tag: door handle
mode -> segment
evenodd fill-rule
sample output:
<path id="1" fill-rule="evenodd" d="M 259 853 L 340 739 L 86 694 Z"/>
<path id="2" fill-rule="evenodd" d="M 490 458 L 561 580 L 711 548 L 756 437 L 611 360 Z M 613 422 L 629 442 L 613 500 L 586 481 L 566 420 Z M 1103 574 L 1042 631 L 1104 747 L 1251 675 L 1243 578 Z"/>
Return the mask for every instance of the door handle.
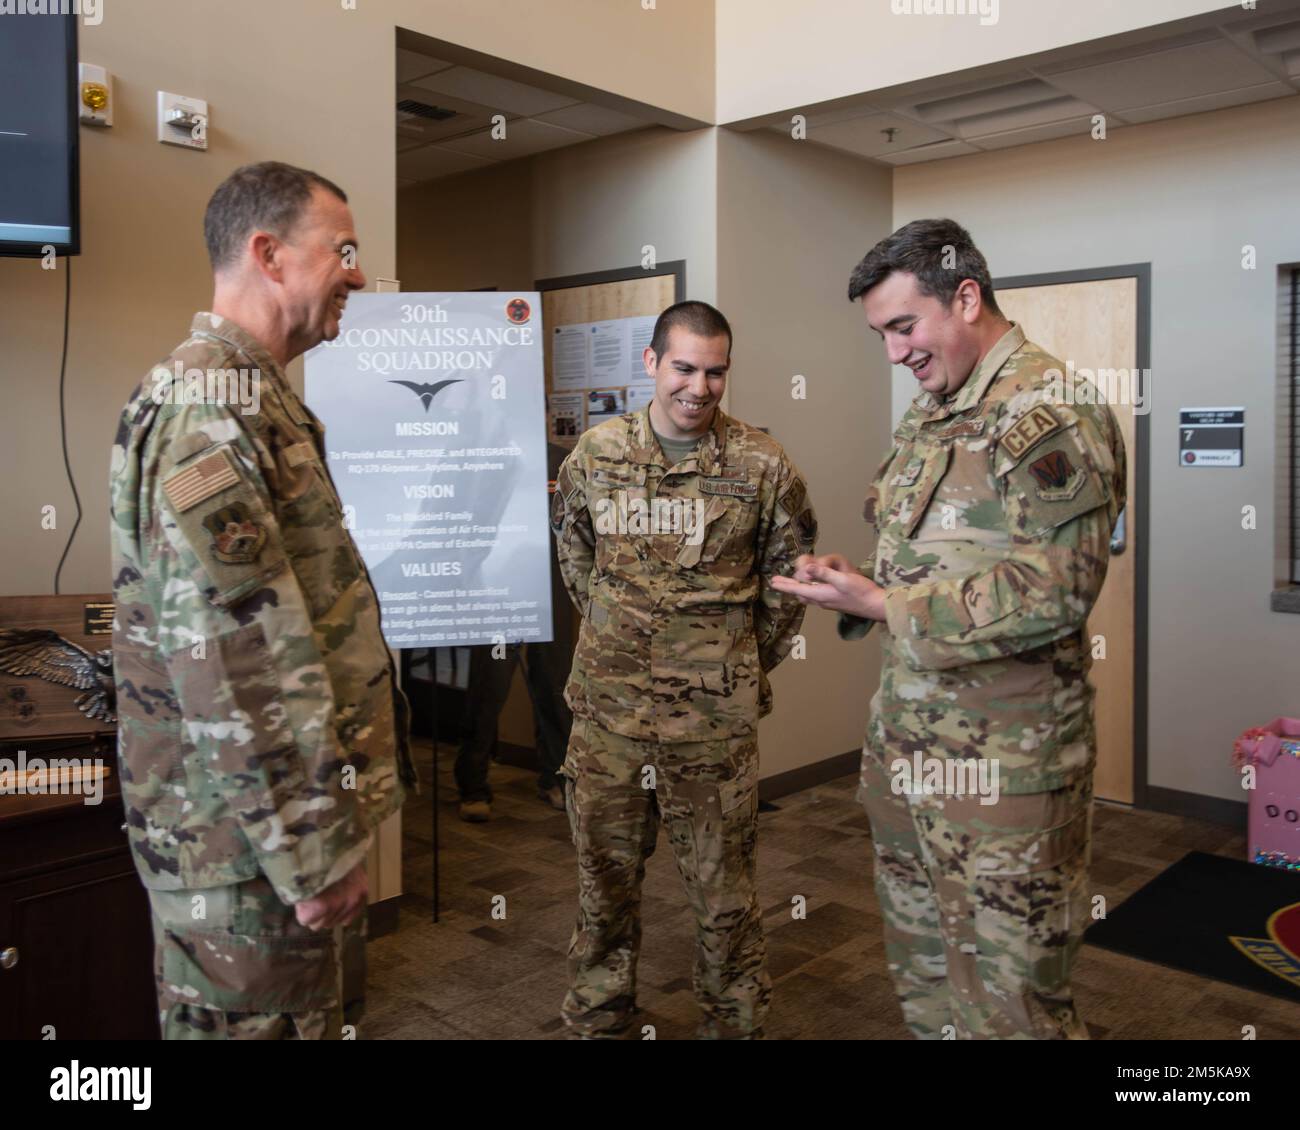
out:
<path id="1" fill-rule="evenodd" d="M 1115 556 L 1123 555 L 1127 548 L 1126 529 L 1126 522 L 1127 506 L 1119 514 L 1110 541 L 1110 555 Z"/>
<path id="2" fill-rule="evenodd" d="M 18 964 L 19 958 L 19 951 L 17 947 L 7 947 L 0 951 L 0 970 L 8 971 L 12 969 Z"/>

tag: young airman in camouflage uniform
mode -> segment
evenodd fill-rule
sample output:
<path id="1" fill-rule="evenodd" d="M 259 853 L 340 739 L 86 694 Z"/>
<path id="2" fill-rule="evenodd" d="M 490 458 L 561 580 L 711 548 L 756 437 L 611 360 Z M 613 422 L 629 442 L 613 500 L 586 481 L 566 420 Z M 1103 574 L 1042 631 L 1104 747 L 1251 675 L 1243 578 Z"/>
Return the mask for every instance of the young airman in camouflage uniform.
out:
<path id="1" fill-rule="evenodd" d="M 1000 316 L 982 255 L 953 221 L 917 221 L 878 244 L 853 273 L 849 297 L 862 299 L 870 326 L 885 338 L 891 362 L 908 364 L 922 384 L 869 491 L 864 516 L 879 532 L 875 554 L 856 571 L 838 554 L 801 562 L 793 581 L 777 585 L 841 613 L 840 634 L 856 640 L 878 622 L 884 664 L 864 748 L 859 795 L 871 820 L 888 961 L 909 1027 L 920 1038 L 1087 1038 L 1069 989 L 1069 969 L 1089 916 L 1086 892 L 1092 774 L 1096 756 L 1087 618 L 1107 573 L 1110 535 L 1125 500 L 1125 453 L 1113 412 L 1085 390 L 1070 404 L 1062 397 L 1064 366 Z M 947 775 L 982 763 L 996 775 L 996 791 L 971 787 L 976 778 Z M 928 790 L 916 774 L 917 756 L 937 763 L 944 785 Z"/>
<path id="2" fill-rule="evenodd" d="M 570 987 L 561 1011 L 572 1033 L 583 1037 L 633 1036 L 642 878 L 662 818 L 698 924 L 694 987 L 704 1018 L 699 1034 L 710 1039 L 760 1035 L 771 994 L 755 882 L 759 718 L 772 708 L 768 673 L 788 654 L 802 618 L 800 602 L 774 592 L 769 580 L 814 544 L 816 523 L 804 482 L 776 440 L 718 409 L 729 363 L 731 331 L 719 312 L 702 303 L 683 303 L 662 314 L 644 363 L 656 379 L 655 399 L 647 409 L 610 420 L 586 432 L 561 469 L 551 515 L 563 578 L 583 620 L 566 697 L 576 717 L 565 764 L 571 825 L 579 863 L 579 913 L 569 952 Z"/>
<path id="3" fill-rule="evenodd" d="M 165 1038 L 340 1038 L 345 1013 L 354 1020 L 364 985 L 364 935 L 346 924 L 365 910 L 365 862 L 373 828 L 399 807 L 410 773 L 406 709 L 380 629 L 376 596 L 342 519 L 341 505 L 323 461 L 323 427 L 289 387 L 282 366 L 299 351 L 336 335 L 343 301 L 365 278 L 339 254 L 353 226 L 342 192 L 314 174 L 270 163 L 238 170 L 214 194 L 205 224 L 217 279 L 215 312 L 195 315 L 189 338 L 147 376 L 124 410 L 113 451 L 111 534 L 116 607 L 113 645 L 119 719 L 119 759 L 131 846 L 153 909 L 161 1024 Z M 213 372 L 241 374 L 255 401 L 220 402 L 236 385 L 207 382 Z"/>

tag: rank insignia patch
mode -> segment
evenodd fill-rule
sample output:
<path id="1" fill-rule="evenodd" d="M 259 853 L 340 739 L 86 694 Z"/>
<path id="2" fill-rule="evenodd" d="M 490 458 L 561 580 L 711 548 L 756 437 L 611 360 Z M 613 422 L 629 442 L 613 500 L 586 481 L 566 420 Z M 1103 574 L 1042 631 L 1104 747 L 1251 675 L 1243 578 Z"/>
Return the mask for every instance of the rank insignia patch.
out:
<path id="1" fill-rule="evenodd" d="M 267 534 L 265 528 L 252 520 L 246 505 L 240 502 L 236 502 L 210 513 L 203 520 L 203 525 L 212 535 L 212 551 L 217 560 L 229 564 L 242 564 L 254 562 L 265 543 Z"/>
<path id="2" fill-rule="evenodd" d="M 1073 498 L 1082 486 L 1086 476 L 1084 471 L 1073 466 L 1066 452 L 1058 450 L 1048 453 L 1030 464 L 1028 469 L 1037 483 L 1036 492 L 1039 498 L 1045 501 L 1065 501 Z"/>

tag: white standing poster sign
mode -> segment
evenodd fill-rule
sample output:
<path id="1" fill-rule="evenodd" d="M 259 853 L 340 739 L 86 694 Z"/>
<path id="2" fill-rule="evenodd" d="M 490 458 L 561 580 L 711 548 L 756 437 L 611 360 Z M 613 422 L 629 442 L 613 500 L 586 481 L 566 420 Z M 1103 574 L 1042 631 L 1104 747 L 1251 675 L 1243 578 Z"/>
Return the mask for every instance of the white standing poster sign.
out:
<path id="1" fill-rule="evenodd" d="M 324 424 L 328 463 L 352 533 L 379 595 L 384 636 L 393 648 L 451 646 L 552 640 L 552 623 L 541 307 L 537 293 L 472 292 L 468 293 L 356 293 L 350 298 L 338 337 L 306 354 L 305 399 Z"/>

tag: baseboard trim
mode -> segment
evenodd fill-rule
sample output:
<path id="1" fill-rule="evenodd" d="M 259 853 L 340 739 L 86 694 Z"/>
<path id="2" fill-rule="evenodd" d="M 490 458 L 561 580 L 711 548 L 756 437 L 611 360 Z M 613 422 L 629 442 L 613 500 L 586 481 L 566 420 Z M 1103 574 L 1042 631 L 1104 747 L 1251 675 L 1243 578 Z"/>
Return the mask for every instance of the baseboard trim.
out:
<path id="1" fill-rule="evenodd" d="M 367 939 L 372 940 L 396 932 L 399 922 L 399 907 L 401 895 L 387 898 L 371 904 L 367 908 Z"/>
<path id="2" fill-rule="evenodd" d="M 809 788 L 824 784 L 836 779 L 857 772 L 860 763 L 861 753 L 860 748 L 759 780 L 759 797 L 761 802 L 767 802 Z"/>
<path id="3" fill-rule="evenodd" d="M 1236 828 L 1244 828 L 1247 820 L 1247 803 L 1149 785 L 1145 792 L 1144 803 L 1138 807 L 1164 813 L 1190 817 Z"/>

